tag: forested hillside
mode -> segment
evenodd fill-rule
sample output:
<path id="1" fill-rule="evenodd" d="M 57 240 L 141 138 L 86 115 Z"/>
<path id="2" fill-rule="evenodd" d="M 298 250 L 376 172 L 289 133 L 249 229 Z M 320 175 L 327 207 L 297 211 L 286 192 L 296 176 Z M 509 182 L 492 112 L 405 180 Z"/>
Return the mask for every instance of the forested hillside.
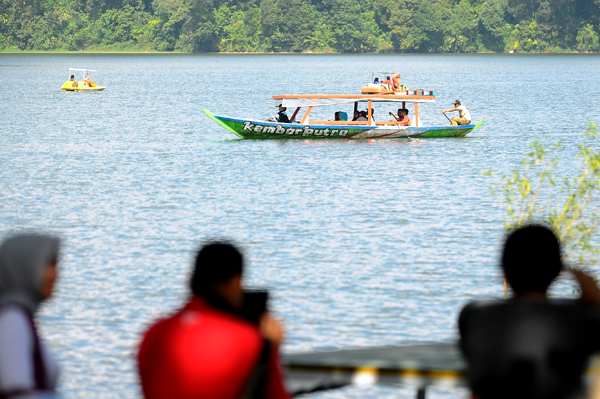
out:
<path id="1" fill-rule="evenodd" d="M 0 0 L 0 50 L 146 50 L 196 52 L 333 52 L 351 53 L 372 52 L 434 52 L 521 51 L 599 51 L 600 0 L 300 0 Z"/>

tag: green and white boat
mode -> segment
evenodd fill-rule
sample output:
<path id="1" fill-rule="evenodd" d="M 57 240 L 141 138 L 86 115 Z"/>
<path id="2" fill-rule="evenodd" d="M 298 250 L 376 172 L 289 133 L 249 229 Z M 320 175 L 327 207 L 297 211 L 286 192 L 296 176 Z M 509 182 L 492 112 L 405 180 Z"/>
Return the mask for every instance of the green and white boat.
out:
<path id="1" fill-rule="evenodd" d="M 207 116 L 226 129 L 243 139 L 365 139 L 388 138 L 425 138 L 462 137 L 482 126 L 483 119 L 473 124 L 456 126 L 423 126 L 419 117 L 419 104 L 435 102 L 436 91 L 430 90 L 400 90 L 386 89 L 370 84 L 363 88 L 361 95 L 281 95 L 273 97 L 277 104 L 288 109 L 295 109 L 289 123 L 282 123 L 275 121 L 264 121 L 215 115 L 203 107 L 202 109 Z M 354 112 L 357 112 L 360 103 L 366 104 L 366 120 L 351 121 L 347 120 L 311 120 L 311 111 L 316 107 L 335 106 L 339 107 L 354 103 Z M 395 106 L 406 108 L 406 104 L 414 104 L 414 116 L 409 126 L 402 126 L 394 120 L 376 121 L 373 117 L 373 106 L 380 103 L 396 103 Z M 301 109 L 306 109 L 301 118 L 297 119 Z"/>

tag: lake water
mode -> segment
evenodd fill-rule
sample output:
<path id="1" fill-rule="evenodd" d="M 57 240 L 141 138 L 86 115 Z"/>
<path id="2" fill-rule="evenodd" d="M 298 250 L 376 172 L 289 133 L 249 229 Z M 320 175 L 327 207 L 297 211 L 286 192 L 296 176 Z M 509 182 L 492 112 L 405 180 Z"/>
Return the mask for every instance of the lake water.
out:
<path id="1" fill-rule="evenodd" d="M 54 298 L 43 307 L 40 318 L 43 335 L 62 365 L 60 392 L 64 398 L 140 398 L 134 358 L 141 334 L 151 321 L 183 303 L 193 253 L 207 238 L 231 238 L 243 248 L 248 260 L 247 284 L 272 289 L 271 306 L 287 327 L 285 352 L 292 352 L 457 339 L 456 318 L 463 304 L 476 298 L 502 296 L 503 290 L 497 266 L 504 211 L 487 189 L 491 181 L 480 174 L 492 166 L 499 174 L 516 167 L 535 139 L 548 146 L 562 139 L 561 167 L 566 176 L 575 172 L 577 147 L 589 122 L 598 122 L 600 90 L 600 55 L 74 55 L 0 54 L 0 236 L 29 229 L 53 232 L 64 238 L 60 278 Z M 462 139 L 354 141 L 242 141 L 203 115 L 201 106 L 217 114 L 263 118 L 273 114 L 273 94 L 357 93 L 375 71 L 399 71 L 408 87 L 438 90 L 437 103 L 422 106 L 419 113 L 425 125 L 448 124 L 441 112 L 459 98 L 476 120 L 486 118 L 484 128 Z M 60 93 L 70 67 L 97 69 L 91 79 L 108 88 L 100 93 Z M 352 398 L 413 397 L 412 389 L 376 387 L 367 389 L 351 388 L 314 395 L 318 398 Z M 464 390 L 431 390 L 430 398 L 467 398 Z M 572 287 L 566 283 L 554 289 L 556 294 L 571 294 Z M 388 112 L 379 107 L 377 116 Z"/>

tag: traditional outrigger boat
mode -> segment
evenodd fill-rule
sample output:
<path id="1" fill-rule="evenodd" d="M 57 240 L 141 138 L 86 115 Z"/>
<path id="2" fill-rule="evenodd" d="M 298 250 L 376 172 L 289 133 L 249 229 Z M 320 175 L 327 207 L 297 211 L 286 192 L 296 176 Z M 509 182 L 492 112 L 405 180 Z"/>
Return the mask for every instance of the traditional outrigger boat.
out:
<path id="1" fill-rule="evenodd" d="M 481 126 L 483 119 L 473 124 L 457 126 L 440 126 L 424 127 L 419 117 L 419 104 L 435 102 L 436 90 L 408 90 L 392 81 L 389 87 L 379 87 L 376 83 L 364 86 L 360 95 L 279 95 L 273 97 L 278 106 L 295 109 L 289 123 L 285 123 L 235 118 L 215 115 L 203 107 L 202 109 L 207 116 L 226 129 L 244 139 L 351 139 L 398 138 L 419 138 L 462 137 Z M 367 121 L 329 120 L 310 120 L 311 112 L 314 107 L 337 106 L 354 103 L 354 113 L 358 111 L 359 103 L 367 103 Z M 410 126 L 401 126 L 395 121 L 375 121 L 373 104 L 392 103 L 406 109 L 406 104 L 414 104 L 414 115 Z M 302 108 L 306 109 L 304 115 L 297 121 L 298 114 Z"/>
<path id="2" fill-rule="evenodd" d="M 61 86 L 60 91 L 71 91 L 86 92 L 101 91 L 105 89 L 105 86 L 99 86 L 94 82 L 90 80 L 89 72 L 95 72 L 95 70 L 69 68 L 69 77 L 73 75 L 73 72 L 82 72 L 83 74 L 82 80 L 76 82 L 73 80 L 68 80 Z"/>

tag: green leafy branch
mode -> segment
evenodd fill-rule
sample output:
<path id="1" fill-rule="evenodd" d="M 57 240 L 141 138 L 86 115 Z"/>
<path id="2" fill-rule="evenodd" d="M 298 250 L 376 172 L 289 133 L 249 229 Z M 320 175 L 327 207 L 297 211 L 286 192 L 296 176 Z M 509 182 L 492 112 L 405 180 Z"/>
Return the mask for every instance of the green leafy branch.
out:
<path id="1" fill-rule="evenodd" d="M 542 222 L 549 226 L 558 237 L 564 250 L 563 259 L 566 263 L 583 263 L 589 255 L 600 254 L 600 249 L 594 239 L 595 232 L 600 222 L 600 217 L 592 208 L 593 201 L 600 189 L 600 151 L 597 144 L 592 146 L 598 135 L 596 124 L 590 124 L 584 135 L 588 141 L 579 145 L 578 157 L 581 161 L 581 168 L 574 178 L 560 177 L 557 171 L 559 160 L 558 153 L 563 144 L 559 142 L 548 151 L 537 141 L 531 144 L 532 151 L 528 153 L 518 167 L 509 174 L 497 177 L 491 168 L 484 174 L 495 178 L 495 183 L 489 187 L 494 195 L 501 196 L 506 205 L 507 217 L 503 225 L 508 232 L 529 223 Z M 597 259 L 588 259 L 587 264 L 596 263 Z"/>

